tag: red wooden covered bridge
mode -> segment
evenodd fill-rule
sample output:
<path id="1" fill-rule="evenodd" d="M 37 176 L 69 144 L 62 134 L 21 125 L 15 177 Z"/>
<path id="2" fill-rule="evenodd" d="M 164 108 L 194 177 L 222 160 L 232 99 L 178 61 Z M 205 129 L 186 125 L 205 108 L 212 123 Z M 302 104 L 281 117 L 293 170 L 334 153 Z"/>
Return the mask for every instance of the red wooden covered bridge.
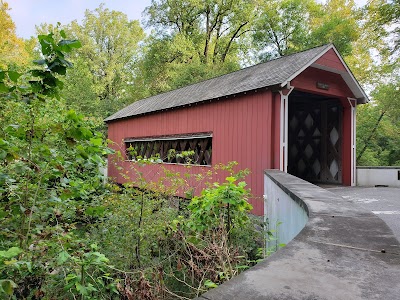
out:
<path id="1" fill-rule="evenodd" d="M 238 162 L 241 169 L 250 168 L 251 174 L 246 180 L 255 197 L 252 201 L 255 215 L 263 215 L 263 170 L 268 169 L 279 169 L 311 182 L 350 185 L 355 185 L 355 116 L 356 106 L 367 102 L 368 98 L 334 46 L 329 44 L 253 66 L 225 75 L 154 96 L 135 102 L 106 119 L 109 139 L 115 142 L 114 148 L 124 150 L 125 160 L 118 163 L 123 167 L 129 166 L 135 158 L 125 151 L 129 146 L 137 150 L 137 155 L 145 156 L 160 155 L 165 168 L 184 173 L 184 159 L 166 154 L 171 148 L 177 152 L 194 151 L 191 172 L 204 172 L 217 163 Z M 118 184 L 126 181 L 115 165 L 109 163 L 109 174 Z M 156 172 L 160 164 L 148 166 Z M 221 181 L 225 178 L 214 178 Z"/>

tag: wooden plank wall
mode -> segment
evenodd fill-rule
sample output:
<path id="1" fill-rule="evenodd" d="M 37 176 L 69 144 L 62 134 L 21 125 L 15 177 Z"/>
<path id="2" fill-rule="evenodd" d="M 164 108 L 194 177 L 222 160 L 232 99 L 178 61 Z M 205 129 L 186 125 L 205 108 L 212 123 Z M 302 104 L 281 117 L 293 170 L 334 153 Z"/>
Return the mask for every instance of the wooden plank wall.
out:
<path id="1" fill-rule="evenodd" d="M 232 161 L 237 161 L 240 169 L 250 168 L 251 174 L 246 181 L 254 196 L 251 202 L 253 206 L 253 213 L 257 215 L 263 215 L 263 170 L 274 168 L 273 151 L 277 144 L 272 138 L 279 141 L 279 119 L 273 118 L 279 108 L 274 107 L 272 92 L 265 90 L 216 101 L 145 115 L 133 118 L 108 123 L 108 138 L 117 143 L 113 148 L 124 150 L 123 140 L 127 138 L 206 132 L 213 132 L 212 164 L 225 163 Z M 147 176 L 155 180 L 162 176 L 161 165 L 153 165 L 142 168 Z M 120 183 L 126 181 L 114 165 L 109 163 L 109 175 Z M 167 169 L 183 173 L 187 170 L 186 166 L 163 164 Z M 194 166 L 189 169 L 191 173 L 203 173 L 209 171 L 210 167 L 200 166 Z M 226 174 L 221 172 L 212 179 L 220 182 L 224 181 Z M 191 184 L 196 188 L 196 194 L 205 186 L 192 180 Z M 133 163 L 124 161 L 118 164 L 127 169 Z M 134 176 L 131 170 L 126 175 Z M 274 128 L 277 123 L 278 128 Z"/>

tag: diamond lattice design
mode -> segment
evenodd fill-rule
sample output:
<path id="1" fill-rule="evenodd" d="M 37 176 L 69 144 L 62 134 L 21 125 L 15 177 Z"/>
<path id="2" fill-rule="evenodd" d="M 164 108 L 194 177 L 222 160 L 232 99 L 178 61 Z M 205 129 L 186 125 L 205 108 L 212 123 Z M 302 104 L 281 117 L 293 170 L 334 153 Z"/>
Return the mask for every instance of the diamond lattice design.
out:
<path id="1" fill-rule="evenodd" d="M 339 138 L 339 134 L 335 127 L 331 130 L 330 135 L 330 140 L 333 146 L 335 146 Z"/>
<path id="2" fill-rule="evenodd" d="M 321 133 L 318 128 L 316 128 L 313 134 L 314 137 L 318 137 L 321 136 Z"/>
<path id="3" fill-rule="evenodd" d="M 340 101 L 336 99 L 330 99 L 299 92 L 291 98 L 291 104 L 289 107 L 289 138 L 288 143 L 289 151 L 288 172 L 303 179 L 313 182 L 342 183 L 342 140 L 341 136 L 342 128 L 342 107 Z"/>
<path id="4" fill-rule="evenodd" d="M 153 138 L 149 138 L 149 140 L 142 140 L 126 142 L 127 157 L 131 160 L 137 160 L 140 158 L 157 158 L 166 163 L 190 164 L 201 165 L 211 165 L 212 153 L 212 137 L 180 138 L 174 139 L 174 137 L 166 140 L 164 136 L 162 139 Z"/>
<path id="5" fill-rule="evenodd" d="M 299 173 L 303 173 L 306 167 L 306 165 L 302 159 L 300 161 L 299 159 L 298 166 L 298 170 L 301 172 Z"/>
<path id="6" fill-rule="evenodd" d="M 309 114 L 308 114 L 306 119 L 305 120 L 305 126 L 308 128 L 306 129 L 310 129 L 313 126 L 314 122 L 314 121 L 311 115 Z"/>
<path id="7" fill-rule="evenodd" d="M 336 178 L 339 170 L 338 166 L 338 162 L 337 164 L 336 160 L 333 160 L 330 165 L 329 169 L 331 174 L 333 178 Z"/>
<path id="8" fill-rule="evenodd" d="M 320 173 L 321 169 L 321 166 L 319 160 L 315 160 L 313 164 L 313 170 L 316 176 L 318 177 Z"/>
<path id="9" fill-rule="evenodd" d="M 298 125 L 298 121 L 296 117 L 297 116 L 293 116 L 293 117 L 290 122 L 290 128 L 292 129 L 296 129 Z"/>
<path id="10" fill-rule="evenodd" d="M 307 157 L 307 158 L 311 158 L 311 156 L 312 156 L 314 152 L 313 149 L 310 144 L 308 144 L 305 149 L 304 152 Z"/>

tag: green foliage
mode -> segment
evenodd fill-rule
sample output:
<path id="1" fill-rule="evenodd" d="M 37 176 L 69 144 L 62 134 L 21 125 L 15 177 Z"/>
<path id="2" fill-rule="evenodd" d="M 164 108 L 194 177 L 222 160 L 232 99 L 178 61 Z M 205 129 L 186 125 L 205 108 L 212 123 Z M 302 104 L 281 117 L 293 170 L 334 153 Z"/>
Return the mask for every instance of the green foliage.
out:
<path id="1" fill-rule="evenodd" d="M 311 19 L 321 10 L 321 6 L 314 1 L 294 0 L 285 0 L 283 1 L 262 1 L 261 11 L 255 23 L 255 29 L 253 37 L 256 47 L 260 50 L 262 59 L 267 60 L 273 57 L 286 55 L 305 49 L 309 36 Z"/>
<path id="2" fill-rule="evenodd" d="M 110 193 L 103 203 L 105 207 L 105 214 L 91 230 L 90 236 L 98 243 L 100 252 L 104 253 L 113 265 L 112 269 L 124 275 L 125 280 L 117 285 L 119 292 L 127 298 L 134 294 L 151 299 L 170 299 L 195 297 L 216 285 L 230 279 L 248 266 L 253 265 L 257 258 L 257 249 L 263 245 L 263 227 L 261 222 L 247 215 L 252 206 L 246 201 L 250 195 L 245 188 L 245 182 L 235 182 L 249 173 L 245 170 L 234 173 L 237 163 L 231 163 L 225 166 L 218 165 L 202 176 L 191 172 L 191 167 L 187 166 L 187 172 L 182 174 L 164 169 L 162 174 L 153 173 L 152 168 L 148 166 L 157 160 L 152 158 L 137 158 L 137 162 L 131 165 L 128 170 L 120 169 L 121 175 L 130 174 L 129 179 L 122 187 L 110 186 Z M 177 198 L 176 194 L 191 195 L 194 187 L 192 179 L 199 183 L 209 181 L 215 172 L 229 174 L 227 182 L 220 184 L 209 183 L 202 196 L 191 199 Z M 201 208 L 199 197 L 208 203 L 208 207 Z M 200 207 L 198 212 L 196 206 Z"/>
<path id="3" fill-rule="evenodd" d="M 20 66 L 28 64 L 31 52 L 31 43 L 22 39 L 18 38 L 16 34 L 16 29 L 15 25 L 10 16 L 8 12 L 10 9 L 7 2 L 2 0 L 0 3 L 0 69 L 4 68 L 7 66 L 12 66 L 13 69 L 18 69 Z"/>
<path id="4" fill-rule="evenodd" d="M 374 103 L 359 109 L 358 118 L 357 147 L 357 162 L 359 165 L 384 166 L 396 166 L 400 164 L 400 145 L 398 139 L 400 132 L 400 113 L 399 106 L 400 100 L 398 91 L 400 87 L 398 78 L 397 81 L 378 87 L 372 94 L 374 98 Z"/>
<path id="5" fill-rule="evenodd" d="M 240 1 L 236 0 L 228 2 L 222 1 L 201 1 L 197 0 L 185 1 L 172 1 L 158 0 L 153 2 L 150 6 L 146 8 L 145 12 L 147 16 L 147 25 L 154 27 L 157 31 L 157 35 L 162 37 L 169 36 L 173 38 L 184 39 L 196 51 L 192 54 L 198 56 L 203 63 L 225 62 L 230 55 L 234 56 L 238 45 L 243 36 L 249 29 L 256 6 L 256 1 Z M 170 30 L 170 34 L 165 34 L 166 30 Z"/>
<path id="6" fill-rule="evenodd" d="M 134 84 L 144 91 L 137 97 L 142 97 L 166 91 L 233 71 L 239 69 L 240 55 L 247 52 L 249 46 L 245 41 L 250 30 L 256 7 L 256 1 L 240 1 L 236 0 L 227 2 L 223 1 L 169 1 L 162 0 L 154 2 L 145 10 L 147 26 L 155 29 L 154 34 L 148 38 L 142 50 L 144 54 L 139 62 Z"/>
<path id="7" fill-rule="evenodd" d="M 253 36 L 255 45 L 261 52 L 261 58 L 266 61 L 272 57 L 282 56 L 324 44 L 333 43 L 344 57 L 352 54 L 352 43 L 358 39 L 359 35 L 359 28 L 357 16 L 357 10 L 354 5 L 342 0 L 333 0 L 329 1 L 325 4 L 321 4 L 313 0 L 302 1 L 298 0 L 275 0 L 273 1 L 265 1 L 261 7 L 262 11 L 255 22 L 255 31 Z"/>
<path id="8" fill-rule="evenodd" d="M 376 31 L 382 34 L 382 28 L 386 27 L 389 31 L 392 51 L 397 55 L 400 48 L 400 28 L 398 25 L 400 21 L 400 0 L 375 0 L 377 1 L 372 1 L 367 5 L 367 9 L 369 13 L 370 17 L 370 26 Z"/>
<path id="9" fill-rule="evenodd" d="M 14 298 L 40 298 L 44 295 L 51 297 L 73 298 L 74 294 L 81 295 L 81 299 L 105 299 L 104 291 L 111 290 L 113 281 L 109 279 L 104 283 L 106 259 L 92 248 L 85 249 L 84 233 L 80 232 L 99 210 L 99 201 L 104 190 L 99 169 L 104 163 L 103 155 L 108 153 L 101 135 L 93 131 L 92 126 L 82 115 L 66 110 L 64 103 L 60 99 L 60 92 L 63 87 L 62 77 L 72 65 L 66 58 L 66 54 L 79 47 L 81 43 L 76 40 L 56 40 L 54 33 L 38 36 L 43 58 L 34 62 L 36 67 L 23 73 L 10 70 L 0 72 L 1 93 L 0 156 L 0 207 L 1 219 L 0 248 L 9 250 L 0 252 L 1 258 L 0 268 L 2 292 Z M 71 286 L 63 287 L 61 283 L 68 278 L 69 274 L 75 274 L 81 281 Z M 61 31 L 60 36 L 65 37 L 65 33 Z"/>
<path id="10" fill-rule="evenodd" d="M 137 20 L 131 22 L 124 13 L 106 9 L 102 3 L 98 8 L 93 11 L 86 10 L 83 22 L 73 21 L 63 29 L 63 33 L 73 36 L 81 42 L 82 46 L 73 53 L 69 54 L 69 59 L 75 64 L 75 68 L 69 71 L 65 79 L 65 88 L 62 95 L 66 100 L 67 106 L 89 116 L 97 117 L 100 121 L 131 102 L 130 96 L 136 61 L 138 56 L 138 44 L 144 37 L 144 33 Z M 51 30 L 53 26 L 45 24 L 37 29 L 39 33 Z"/>
<path id="11" fill-rule="evenodd" d="M 17 256 L 22 252 L 23 252 L 21 248 L 16 247 L 12 247 L 5 251 L 0 251 L 0 274 L 7 271 L 7 269 L 13 267 L 18 261 L 14 258 Z M 14 281 L 13 281 L 9 279 L 0 279 L 0 295 L 5 295 L 12 296 L 14 291 L 14 290 L 17 286 Z"/>
<path id="12" fill-rule="evenodd" d="M 242 227 L 248 220 L 248 213 L 251 211 L 252 207 L 247 201 L 249 194 L 247 190 L 245 189 L 246 183 L 242 181 L 236 184 L 236 177 L 227 177 L 226 182 L 222 184 L 216 183 L 210 188 L 203 190 L 201 196 L 193 198 L 188 207 L 192 217 L 187 225 L 199 232 L 210 230 L 219 226 L 222 220 L 225 224 L 228 234 L 236 227 Z"/>

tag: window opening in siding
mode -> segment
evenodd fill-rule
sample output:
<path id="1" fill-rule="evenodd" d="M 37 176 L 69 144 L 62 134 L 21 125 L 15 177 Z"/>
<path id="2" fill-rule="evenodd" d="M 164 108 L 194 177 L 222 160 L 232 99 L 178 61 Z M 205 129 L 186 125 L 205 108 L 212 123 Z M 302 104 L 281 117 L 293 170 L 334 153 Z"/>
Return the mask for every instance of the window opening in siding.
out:
<path id="1" fill-rule="evenodd" d="M 169 136 L 125 139 L 126 152 L 128 160 L 136 161 L 142 159 L 148 159 L 152 158 L 156 162 L 181 164 L 202 165 L 211 166 L 212 152 L 212 134 L 191 134 L 193 135 L 175 136 Z"/>

